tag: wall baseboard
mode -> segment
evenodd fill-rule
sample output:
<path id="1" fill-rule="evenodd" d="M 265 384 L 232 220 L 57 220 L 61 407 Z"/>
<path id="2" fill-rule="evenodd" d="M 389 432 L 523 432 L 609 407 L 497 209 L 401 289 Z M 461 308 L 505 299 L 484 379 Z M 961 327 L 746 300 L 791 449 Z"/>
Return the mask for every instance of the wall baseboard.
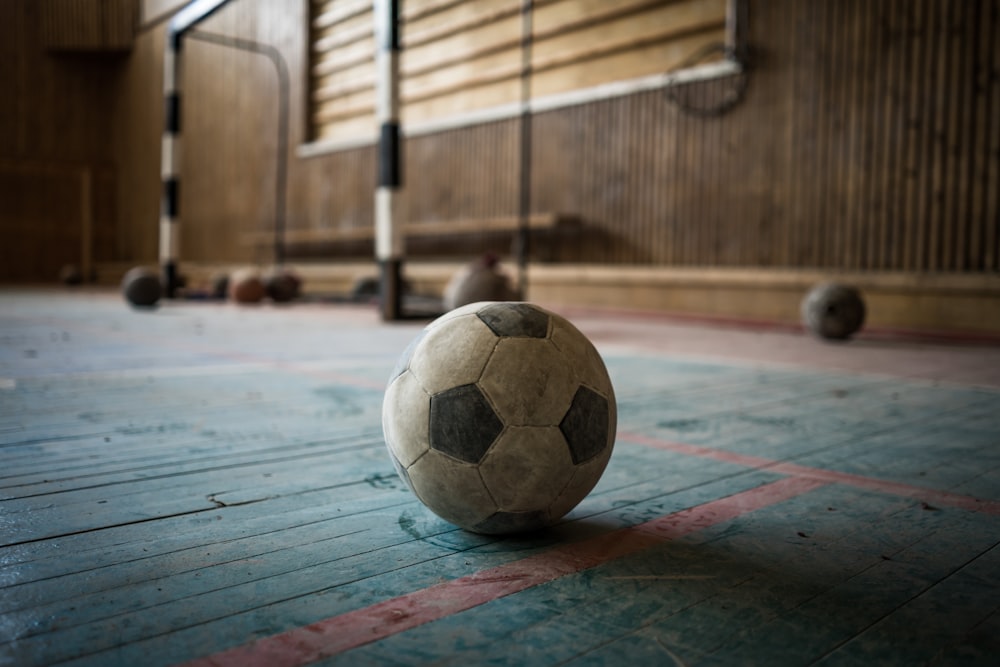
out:
<path id="1" fill-rule="evenodd" d="M 811 287 L 828 280 L 850 284 L 861 290 L 868 309 L 866 328 L 991 337 L 1000 336 L 1000 274 L 984 274 L 882 272 L 878 273 L 805 270 L 687 268 L 593 265 L 536 265 L 528 267 L 528 299 L 545 304 L 667 314 L 710 321 L 783 326 L 798 326 L 800 302 Z M 359 279 L 377 277 L 375 262 L 289 263 L 303 277 L 305 294 L 348 294 Z M 451 276 L 463 265 L 458 262 L 410 262 L 403 269 L 415 292 L 428 295 L 440 295 Z M 207 285 L 213 274 L 239 267 L 224 264 L 186 263 L 181 267 L 191 286 Z M 99 265 L 99 282 L 116 285 L 129 266 L 122 264 Z M 502 264 L 512 276 L 517 273 L 512 262 Z"/>

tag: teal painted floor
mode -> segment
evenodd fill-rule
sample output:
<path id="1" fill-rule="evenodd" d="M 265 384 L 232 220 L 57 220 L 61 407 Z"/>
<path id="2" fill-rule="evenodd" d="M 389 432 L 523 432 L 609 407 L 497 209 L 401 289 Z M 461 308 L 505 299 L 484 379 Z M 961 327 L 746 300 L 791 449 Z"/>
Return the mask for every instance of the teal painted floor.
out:
<path id="1" fill-rule="evenodd" d="M 371 308 L 312 304 L 248 307 L 207 303 L 169 303 L 153 311 L 132 311 L 111 291 L 0 290 L 0 665 L 374 665 L 997 665 L 1000 648 L 1000 346 L 919 343 L 892 337 L 865 336 L 844 345 L 825 344 L 794 332 L 737 329 L 588 311 L 560 310 L 593 339 L 610 369 L 619 402 L 619 435 L 611 463 L 595 490 L 558 526 L 537 535 L 502 538 L 478 536 L 452 527 L 425 510 L 397 479 L 381 439 L 382 388 L 399 354 L 424 323 L 381 324 Z"/>

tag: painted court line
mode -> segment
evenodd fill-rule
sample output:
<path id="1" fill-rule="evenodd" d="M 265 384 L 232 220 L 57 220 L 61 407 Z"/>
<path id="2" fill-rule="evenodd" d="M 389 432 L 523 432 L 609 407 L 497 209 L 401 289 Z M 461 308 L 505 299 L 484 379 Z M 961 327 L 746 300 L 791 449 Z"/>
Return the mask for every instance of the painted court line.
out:
<path id="1" fill-rule="evenodd" d="M 259 640 L 186 663 L 184 667 L 299 667 L 365 645 L 498 599 L 605 563 L 799 496 L 826 485 L 825 481 L 796 477 L 789 477 L 729 496 L 715 500 L 640 524 L 576 543 L 559 546 L 539 554 L 452 580 Z"/>
<path id="2" fill-rule="evenodd" d="M 847 485 L 891 495 L 917 499 L 933 504 L 993 515 L 1000 515 L 1000 501 L 979 499 L 974 497 L 903 483 L 812 467 L 683 443 L 667 441 L 635 433 L 619 432 L 618 439 L 671 452 L 746 466 L 758 470 L 765 470 L 801 478 Z"/>

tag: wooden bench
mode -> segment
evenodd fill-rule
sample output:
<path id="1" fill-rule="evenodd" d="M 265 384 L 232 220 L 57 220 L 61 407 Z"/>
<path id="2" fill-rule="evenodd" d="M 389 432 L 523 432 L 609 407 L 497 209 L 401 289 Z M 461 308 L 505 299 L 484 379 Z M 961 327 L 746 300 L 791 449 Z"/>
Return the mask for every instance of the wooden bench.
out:
<path id="1" fill-rule="evenodd" d="M 403 225 L 404 235 L 408 238 L 421 238 L 499 233 L 511 233 L 514 237 L 515 251 L 518 240 L 517 233 L 521 227 L 521 220 L 517 215 L 502 217 L 462 219 L 443 221 L 409 222 Z M 375 233 L 373 224 L 362 227 L 293 229 L 285 230 L 282 239 L 286 247 L 303 246 L 325 243 L 337 243 L 374 241 Z M 528 217 L 528 227 L 531 232 L 551 232 L 578 229 L 580 220 L 574 216 L 557 213 L 536 213 Z M 275 244 L 274 232 L 255 232 L 244 235 L 243 243 L 257 247 L 266 247 Z M 541 247 L 542 255 L 551 255 L 551 248 Z"/>

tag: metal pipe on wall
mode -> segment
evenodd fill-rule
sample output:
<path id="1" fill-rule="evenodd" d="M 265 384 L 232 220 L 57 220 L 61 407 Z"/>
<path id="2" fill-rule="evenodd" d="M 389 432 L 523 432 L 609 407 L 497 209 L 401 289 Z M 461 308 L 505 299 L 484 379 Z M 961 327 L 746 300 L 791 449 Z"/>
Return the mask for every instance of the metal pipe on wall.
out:
<path id="1" fill-rule="evenodd" d="M 399 0 L 376 0 L 374 8 L 375 31 L 377 47 L 376 64 L 376 119 L 379 125 L 378 163 L 375 199 L 375 242 L 376 258 L 380 267 L 380 290 L 382 318 L 387 321 L 402 319 L 402 265 L 405 252 L 402 222 L 398 218 L 398 193 L 402 186 L 402 170 L 400 158 L 399 85 Z"/>
<path id="2" fill-rule="evenodd" d="M 181 95 L 183 40 L 185 32 L 199 22 L 207 18 L 230 0 L 194 0 L 177 13 L 169 22 L 166 37 L 163 85 L 165 105 L 165 128 L 162 141 L 161 164 L 161 176 L 162 186 L 159 225 L 159 258 L 162 272 L 163 292 L 165 297 L 173 299 L 179 286 L 178 266 L 180 245 L 180 219 L 179 196 L 180 192 L 181 110 Z"/>

